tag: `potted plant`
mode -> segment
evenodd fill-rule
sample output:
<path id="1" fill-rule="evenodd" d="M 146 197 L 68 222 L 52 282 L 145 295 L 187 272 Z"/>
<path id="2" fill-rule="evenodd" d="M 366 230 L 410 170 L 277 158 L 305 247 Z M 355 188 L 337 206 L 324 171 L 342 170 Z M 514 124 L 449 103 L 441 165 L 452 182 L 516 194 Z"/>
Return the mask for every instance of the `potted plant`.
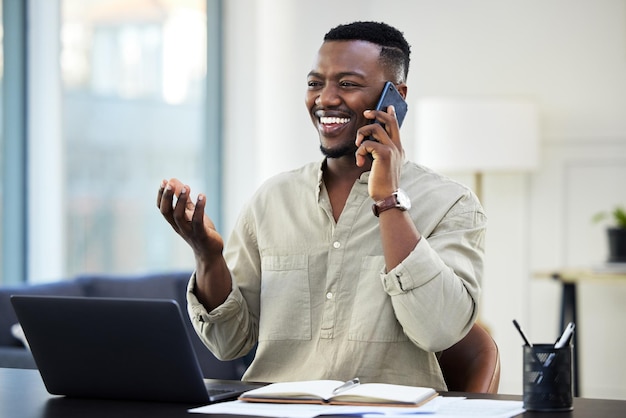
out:
<path id="1" fill-rule="evenodd" d="M 599 222 L 610 218 L 612 221 L 607 229 L 607 234 L 609 246 L 609 262 L 626 262 L 626 211 L 623 206 L 617 206 L 610 212 L 601 212 L 596 214 L 593 218 L 594 222 Z"/>

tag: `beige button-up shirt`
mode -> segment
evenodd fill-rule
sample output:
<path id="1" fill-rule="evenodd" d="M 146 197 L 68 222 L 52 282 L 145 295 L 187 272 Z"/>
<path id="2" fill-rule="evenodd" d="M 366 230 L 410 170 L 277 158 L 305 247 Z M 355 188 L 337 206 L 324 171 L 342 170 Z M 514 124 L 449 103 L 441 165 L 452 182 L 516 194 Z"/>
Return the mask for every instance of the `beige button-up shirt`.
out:
<path id="1" fill-rule="evenodd" d="M 480 292 L 486 219 L 479 202 L 468 188 L 411 162 L 404 162 L 400 184 L 412 200 L 411 217 L 423 237 L 408 257 L 393 270 L 386 272 L 378 220 L 370 210 L 373 203 L 367 192 L 368 173 L 364 173 L 354 185 L 339 220 L 335 222 L 322 178 L 323 163 L 312 163 L 297 170 L 275 176 L 263 185 L 244 209 L 223 252 L 233 278 L 232 292 L 222 305 L 208 313 L 194 295 L 195 275 L 189 282 L 188 309 L 197 333 L 218 358 L 231 359 L 243 356 L 258 343 L 255 359 L 244 375 L 244 380 L 269 382 L 316 379 L 347 380 L 358 376 L 362 382 L 381 382 L 433 387 L 438 390 L 447 389 L 434 353 L 453 345 L 469 331 L 476 316 Z"/>

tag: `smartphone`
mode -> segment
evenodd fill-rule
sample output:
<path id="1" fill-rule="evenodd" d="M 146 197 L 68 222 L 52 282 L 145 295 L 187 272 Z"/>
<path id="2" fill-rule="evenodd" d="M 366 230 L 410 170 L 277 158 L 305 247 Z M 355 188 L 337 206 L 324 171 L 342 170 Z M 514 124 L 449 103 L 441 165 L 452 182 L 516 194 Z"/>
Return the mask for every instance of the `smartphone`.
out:
<path id="1" fill-rule="evenodd" d="M 408 106 L 406 102 L 400 94 L 393 83 L 387 80 L 384 87 L 378 102 L 374 110 L 381 110 L 386 112 L 389 105 L 393 105 L 396 112 L 396 117 L 400 128 L 407 112 Z M 374 137 L 368 136 L 364 139 L 376 141 Z M 375 120 L 370 123 L 377 123 L 382 125 L 379 121 Z"/>
<path id="2" fill-rule="evenodd" d="M 392 82 L 388 81 L 384 87 L 379 100 L 376 106 L 375 110 L 381 110 L 386 112 L 389 105 L 393 105 L 395 109 L 398 125 L 401 126 L 406 115 L 408 107 L 407 103 L 400 94 Z"/>

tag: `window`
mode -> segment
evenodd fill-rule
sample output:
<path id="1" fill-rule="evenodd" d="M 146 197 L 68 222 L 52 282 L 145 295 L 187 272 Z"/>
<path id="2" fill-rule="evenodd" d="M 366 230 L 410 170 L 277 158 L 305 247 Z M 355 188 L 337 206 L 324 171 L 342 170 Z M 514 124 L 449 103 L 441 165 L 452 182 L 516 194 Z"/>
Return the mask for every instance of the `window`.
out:
<path id="1" fill-rule="evenodd" d="M 25 186 L 25 154 L 26 150 L 25 137 L 26 130 L 25 117 L 25 64 L 26 60 L 25 47 L 25 2 L 11 1 L 2 1 L 2 102 L 0 118 L 2 150 L 0 156 L 2 169 L 0 179 L 2 183 L 0 194 L 2 225 L 2 255 L 0 283 L 12 283 L 23 281 L 25 277 L 25 213 L 26 207 Z"/>
<path id="2" fill-rule="evenodd" d="M 64 167 L 65 223 L 66 268 L 69 275 L 87 272 L 125 272 L 146 269 L 193 268 L 192 253 L 183 241 L 172 233 L 155 206 L 157 186 L 163 177 L 177 176 L 198 188 L 203 188 L 203 125 L 207 51 L 206 1 L 78 0 L 62 0 L 62 10 L 60 62 L 62 82 Z"/>
<path id="3" fill-rule="evenodd" d="M 3 179 L 4 175 L 4 147 L 5 149 L 4 134 L 3 113 L 2 109 L 4 93 L 4 49 L 3 47 L 4 43 L 3 36 L 2 13 L 3 9 L 2 4 L 2 0 L 0 0 L 0 220 L 4 219 L 3 215 L 4 203 L 4 183 Z M 0 239 L 0 265 L 3 265 L 3 258 L 4 254 L 3 249 L 4 239 Z M 4 237 L 3 225 L 4 227 L 4 222 L 0 222 L 0 237 Z M 0 279 L 0 284 L 3 282 Z"/>
<path id="4" fill-rule="evenodd" d="M 127 274 L 145 271 L 190 270 L 194 266 L 191 250 L 163 219 L 156 207 L 156 194 L 161 178 L 177 177 L 190 184 L 193 192 L 204 191 L 217 198 L 206 210 L 218 226 L 220 221 L 221 116 L 210 103 L 219 103 L 220 88 L 207 89 L 207 76 L 219 87 L 221 0 L 67 0 L 5 3 L 3 54 L 0 58 L 0 76 L 7 78 L 0 93 L 12 104 L 1 109 L 0 125 L 4 121 L 0 159 L 0 210 L 3 245 L 0 249 L 0 260 L 4 260 L 0 285 L 21 281 L 39 282 L 68 278 L 85 273 Z M 7 194 L 20 196 L 2 201 Z"/>

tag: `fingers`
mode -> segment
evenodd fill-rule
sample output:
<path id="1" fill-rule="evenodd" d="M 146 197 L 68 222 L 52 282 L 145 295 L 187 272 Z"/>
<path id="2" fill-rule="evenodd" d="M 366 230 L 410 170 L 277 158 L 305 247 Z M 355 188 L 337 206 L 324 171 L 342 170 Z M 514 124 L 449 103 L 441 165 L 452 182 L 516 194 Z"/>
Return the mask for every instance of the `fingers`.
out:
<path id="1" fill-rule="evenodd" d="M 375 148 L 375 141 L 367 140 L 366 141 L 362 141 L 361 145 L 357 149 L 355 154 L 356 162 L 357 167 L 363 167 L 367 162 L 372 160 L 372 156 L 375 160 L 377 152 Z"/>
<path id="2" fill-rule="evenodd" d="M 194 221 L 198 222 L 202 225 L 206 201 L 206 197 L 203 193 L 198 196 L 196 204 L 192 201 L 190 194 L 190 187 L 175 179 L 168 181 L 163 179 L 160 184 L 157 196 L 157 207 L 170 223 L 174 223 L 179 227 L 183 227 Z"/>
<path id="3" fill-rule="evenodd" d="M 157 206 L 164 217 L 169 221 L 171 217 L 173 203 L 174 193 L 174 189 L 169 181 L 163 180 L 160 185 L 157 197 Z"/>
<path id="4" fill-rule="evenodd" d="M 373 110 L 368 110 L 364 111 L 364 116 L 369 119 L 375 119 L 377 123 L 371 123 L 360 128 L 357 133 L 357 137 L 355 143 L 358 148 L 356 154 L 356 165 L 362 167 L 367 161 L 369 153 L 375 159 L 385 154 L 393 154 L 398 151 L 402 152 L 400 140 L 399 128 L 394 107 L 390 104 L 386 112 Z M 368 139 L 374 139 L 370 142 Z"/>
<path id="5" fill-rule="evenodd" d="M 188 203 L 189 187 L 184 185 L 176 179 L 170 179 L 169 181 L 165 180 L 161 182 L 157 196 L 157 206 L 164 217 L 179 234 L 180 232 L 180 227 L 184 225 L 186 214 L 186 207 Z M 191 203 L 191 213 L 193 210 L 193 203 Z M 174 202 L 176 198 L 176 204 Z"/>
<path id="6" fill-rule="evenodd" d="M 187 217 L 188 210 L 193 210 L 193 203 L 189 199 L 189 186 L 182 186 L 178 195 L 178 200 L 174 206 L 173 215 L 174 219 L 179 227 L 185 226 L 187 222 L 191 221 L 191 216 Z M 188 206 L 191 205 L 191 207 Z"/>
<path id="7" fill-rule="evenodd" d="M 222 253 L 224 243 L 222 238 L 217 232 L 213 223 L 209 217 L 205 215 L 206 199 L 205 194 L 199 194 L 195 203 L 191 200 L 191 188 L 177 180 L 173 179 L 168 181 L 164 180 L 160 183 L 157 199 L 157 204 L 162 214 L 178 235 L 182 237 L 193 250 L 196 256 L 208 259 Z"/>
<path id="8" fill-rule="evenodd" d="M 161 205 L 163 198 L 164 191 L 167 184 L 167 180 L 163 179 L 160 184 L 160 186 L 158 191 L 156 204 L 159 209 L 161 208 Z"/>
<path id="9" fill-rule="evenodd" d="M 373 138 L 378 142 L 385 144 L 393 143 L 396 147 L 400 147 L 400 140 L 399 127 L 394 107 L 390 105 L 386 112 L 374 110 L 368 110 L 364 111 L 364 116 L 369 119 L 373 119 L 378 123 L 372 123 L 364 126 L 359 129 L 356 142 L 357 146 L 359 146 L 369 137 Z"/>
<path id="10" fill-rule="evenodd" d="M 370 110 L 364 112 L 365 118 L 374 119 L 378 122 L 367 125 L 358 130 L 356 142 L 357 148 L 355 156 L 357 166 L 364 167 L 372 157 L 371 172 L 368 183 L 368 191 L 372 197 L 388 195 L 387 191 L 396 189 L 399 182 L 400 170 L 404 157 L 404 152 L 401 145 L 399 127 L 394 107 L 390 105 L 386 112 Z M 373 137 L 374 141 L 366 140 L 367 135 Z"/>
<path id="11" fill-rule="evenodd" d="M 195 205 L 195 209 L 192 216 L 191 223 L 192 228 L 196 233 L 204 230 L 204 217 L 206 202 L 206 196 L 203 194 L 199 194 Z"/>

